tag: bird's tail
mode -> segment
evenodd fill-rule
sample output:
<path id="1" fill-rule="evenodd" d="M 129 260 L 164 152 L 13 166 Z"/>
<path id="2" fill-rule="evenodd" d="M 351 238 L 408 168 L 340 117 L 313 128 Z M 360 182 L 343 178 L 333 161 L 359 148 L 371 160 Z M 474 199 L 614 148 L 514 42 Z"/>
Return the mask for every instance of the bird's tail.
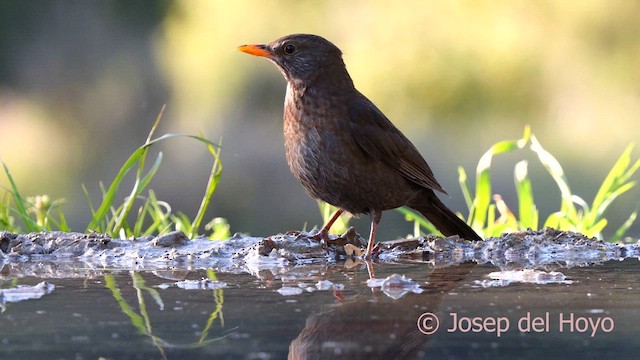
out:
<path id="1" fill-rule="evenodd" d="M 408 205 L 418 211 L 432 223 L 443 235 L 448 236 L 457 235 L 464 239 L 471 240 L 483 240 L 475 231 L 460 218 L 442 203 L 432 190 L 425 190 L 423 195 Z"/>

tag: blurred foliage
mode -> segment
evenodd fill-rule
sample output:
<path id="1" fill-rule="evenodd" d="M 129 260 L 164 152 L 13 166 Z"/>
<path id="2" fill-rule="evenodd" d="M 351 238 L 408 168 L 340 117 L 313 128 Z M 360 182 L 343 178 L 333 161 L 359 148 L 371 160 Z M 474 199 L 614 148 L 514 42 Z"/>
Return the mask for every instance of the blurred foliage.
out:
<path id="1" fill-rule="evenodd" d="M 609 116 L 608 112 L 601 112 L 591 100 L 601 97 L 627 99 L 629 109 L 615 118 L 627 124 L 635 120 L 640 101 L 628 97 L 629 90 L 637 91 L 640 72 L 636 62 L 640 54 L 639 25 L 640 3 L 620 1 L 594 1 L 579 3 L 548 1 L 378 1 L 262 1 L 203 1 L 184 0 L 177 1 L 165 24 L 164 41 L 158 45 L 180 109 L 208 106 L 207 112 L 231 105 L 241 82 L 279 76 L 276 72 L 263 70 L 267 65 L 241 59 L 229 49 L 246 42 L 267 42 L 291 32 L 314 32 L 329 38 L 344 51 L 347 65 L 358 87 L 384 109 L 398 115 L 398 122 L 420 119 L 472 123 L 519 118 L 518 127 L 532 120 L 570 116 L 572 120 L 593 122 Z M 601 125 L 591 123 L 582 133 Z M 229 73 L 230 67 L 245 71 Z"/>

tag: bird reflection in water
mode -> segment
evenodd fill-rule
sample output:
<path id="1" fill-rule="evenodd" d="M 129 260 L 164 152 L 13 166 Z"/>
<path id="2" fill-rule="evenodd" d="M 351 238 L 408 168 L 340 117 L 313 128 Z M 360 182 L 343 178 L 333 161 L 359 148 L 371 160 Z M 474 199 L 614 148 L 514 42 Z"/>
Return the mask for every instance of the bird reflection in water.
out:
<path id="1" fill-rule="evenodd" d="M 391 301 L 377 289 L 373 299 L 355 296 L 328 310 L 309 316 L 304 327 L 296 339 L 290 344 L 288 359 L 297 360 L 308 359 L 412 359 L 424 357 L 427 351 L 426 347 L 431 339 L 431 335 L 426 335 L 419 330 L 417 324 L 419 317 L 426 312 L 437 313 L 441 306 L 442 298 L 464 280 L 476 263 L 465 263 L 460 265 L 433 270 L 429 275 L 428 281 L 421 294 L 408 294 L 400 299 Z"/>

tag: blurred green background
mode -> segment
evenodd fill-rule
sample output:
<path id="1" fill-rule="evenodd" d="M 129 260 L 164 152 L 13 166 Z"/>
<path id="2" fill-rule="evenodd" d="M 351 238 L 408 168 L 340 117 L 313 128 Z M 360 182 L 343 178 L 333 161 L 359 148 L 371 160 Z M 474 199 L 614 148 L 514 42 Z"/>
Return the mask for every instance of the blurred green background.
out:
<path id="1" fill-rule="evenodd" d="M 83 230 L 91 215 L 80 185 L 86 184 L 97 202 L 100 180 L 110 181 L 131 152 L 142 143 L 163 103 L 169 105 L 159 132 L 201 133 L 213 140 L 223 137 L 223 176 L 207 217 L 227 217 L 233 230 L 265 235 L 321 224 L 320 213 L 290 173 L 284 158 L 281 115 L 286 82 L 271 63 L 237 52 L 234 47 L 245 43 L 268 42 L 288 33 L 314 33 L 326 37 L 343 50 L 345 62 L 359 90 L 372 99 L 421 151 L 450 196 L 442 199 L 455 210 L 467 213 L 457 181 L 457 165 L 462 165 L 472 175 L 480 155 L 495 141 L 518 138 L 527 123 L 542 143 L 564 166 L 573 192 L 591 202 L 600 182 L 628 143 L 639 140 L 640 121 L 640 2 L 618 0 L 598 1 L 247 1 L 175 0 L 151 1 L 68 1 L 0 0 L 0 156 L 6 161 L 25 196 L 45 193 L 66 200 L 65 208 L 73 228 Z M 151 187 L 177 210 L 193 215 L 197 209 L 210 167 L 210 159 L 201 145 L 179 141 L 163 146 L 164 164 Z M 526 152 L 495 159 L 494 189 L 516 211 L 513 166 L 518 159 L 529 158 L 535 194 L 543 219 L 560 205 L 559 191 L 532 155 Z M 378 238 L 393 238 L 411 233 L 413 227 L 394 212 L 386 212 Z M 612 208 L 609 232 L 617 228 L 638 205 L 639 191 L 635 189 Z M 360 231 L 368 234 L 368 219 L 355 222 Z M 637 236 L 640 230 L 636 224 L 630 234 Z M 3 176 L 0 185 L 8 186 Z"/>

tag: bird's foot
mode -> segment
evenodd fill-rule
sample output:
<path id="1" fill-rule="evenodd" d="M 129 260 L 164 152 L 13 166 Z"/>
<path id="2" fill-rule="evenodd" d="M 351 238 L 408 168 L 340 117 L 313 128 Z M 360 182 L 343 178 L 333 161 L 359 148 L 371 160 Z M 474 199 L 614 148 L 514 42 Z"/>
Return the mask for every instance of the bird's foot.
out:
<path id="1" fill-rule="evenodd" d="M 379 244 L 377 244 L 373 246 L 367 246 L 365 252 L 362 257 L 364 258 L 362 259 L 369 261 L 376 257 L 380 251 L 380 249 Z"/>
<path id="2" fill-rule="evenodd" d="M 372 263 L 371 259 L 365 259 L 365 262 L 366 264 L 369 277 L 370 281 L 371 279 L 375 279 L 375 273 L 373 265 L 373 261 Z"/>
<path id="3" fill-rule="evenodd" d="M 329 237 L 328 231 L 324 229 L 320 229 L 316 234 L 309 236 L 309 238 L 320 242 L 325 242 L 323 243 L 328 244 L 329 243 L 331 239 Z"/>

